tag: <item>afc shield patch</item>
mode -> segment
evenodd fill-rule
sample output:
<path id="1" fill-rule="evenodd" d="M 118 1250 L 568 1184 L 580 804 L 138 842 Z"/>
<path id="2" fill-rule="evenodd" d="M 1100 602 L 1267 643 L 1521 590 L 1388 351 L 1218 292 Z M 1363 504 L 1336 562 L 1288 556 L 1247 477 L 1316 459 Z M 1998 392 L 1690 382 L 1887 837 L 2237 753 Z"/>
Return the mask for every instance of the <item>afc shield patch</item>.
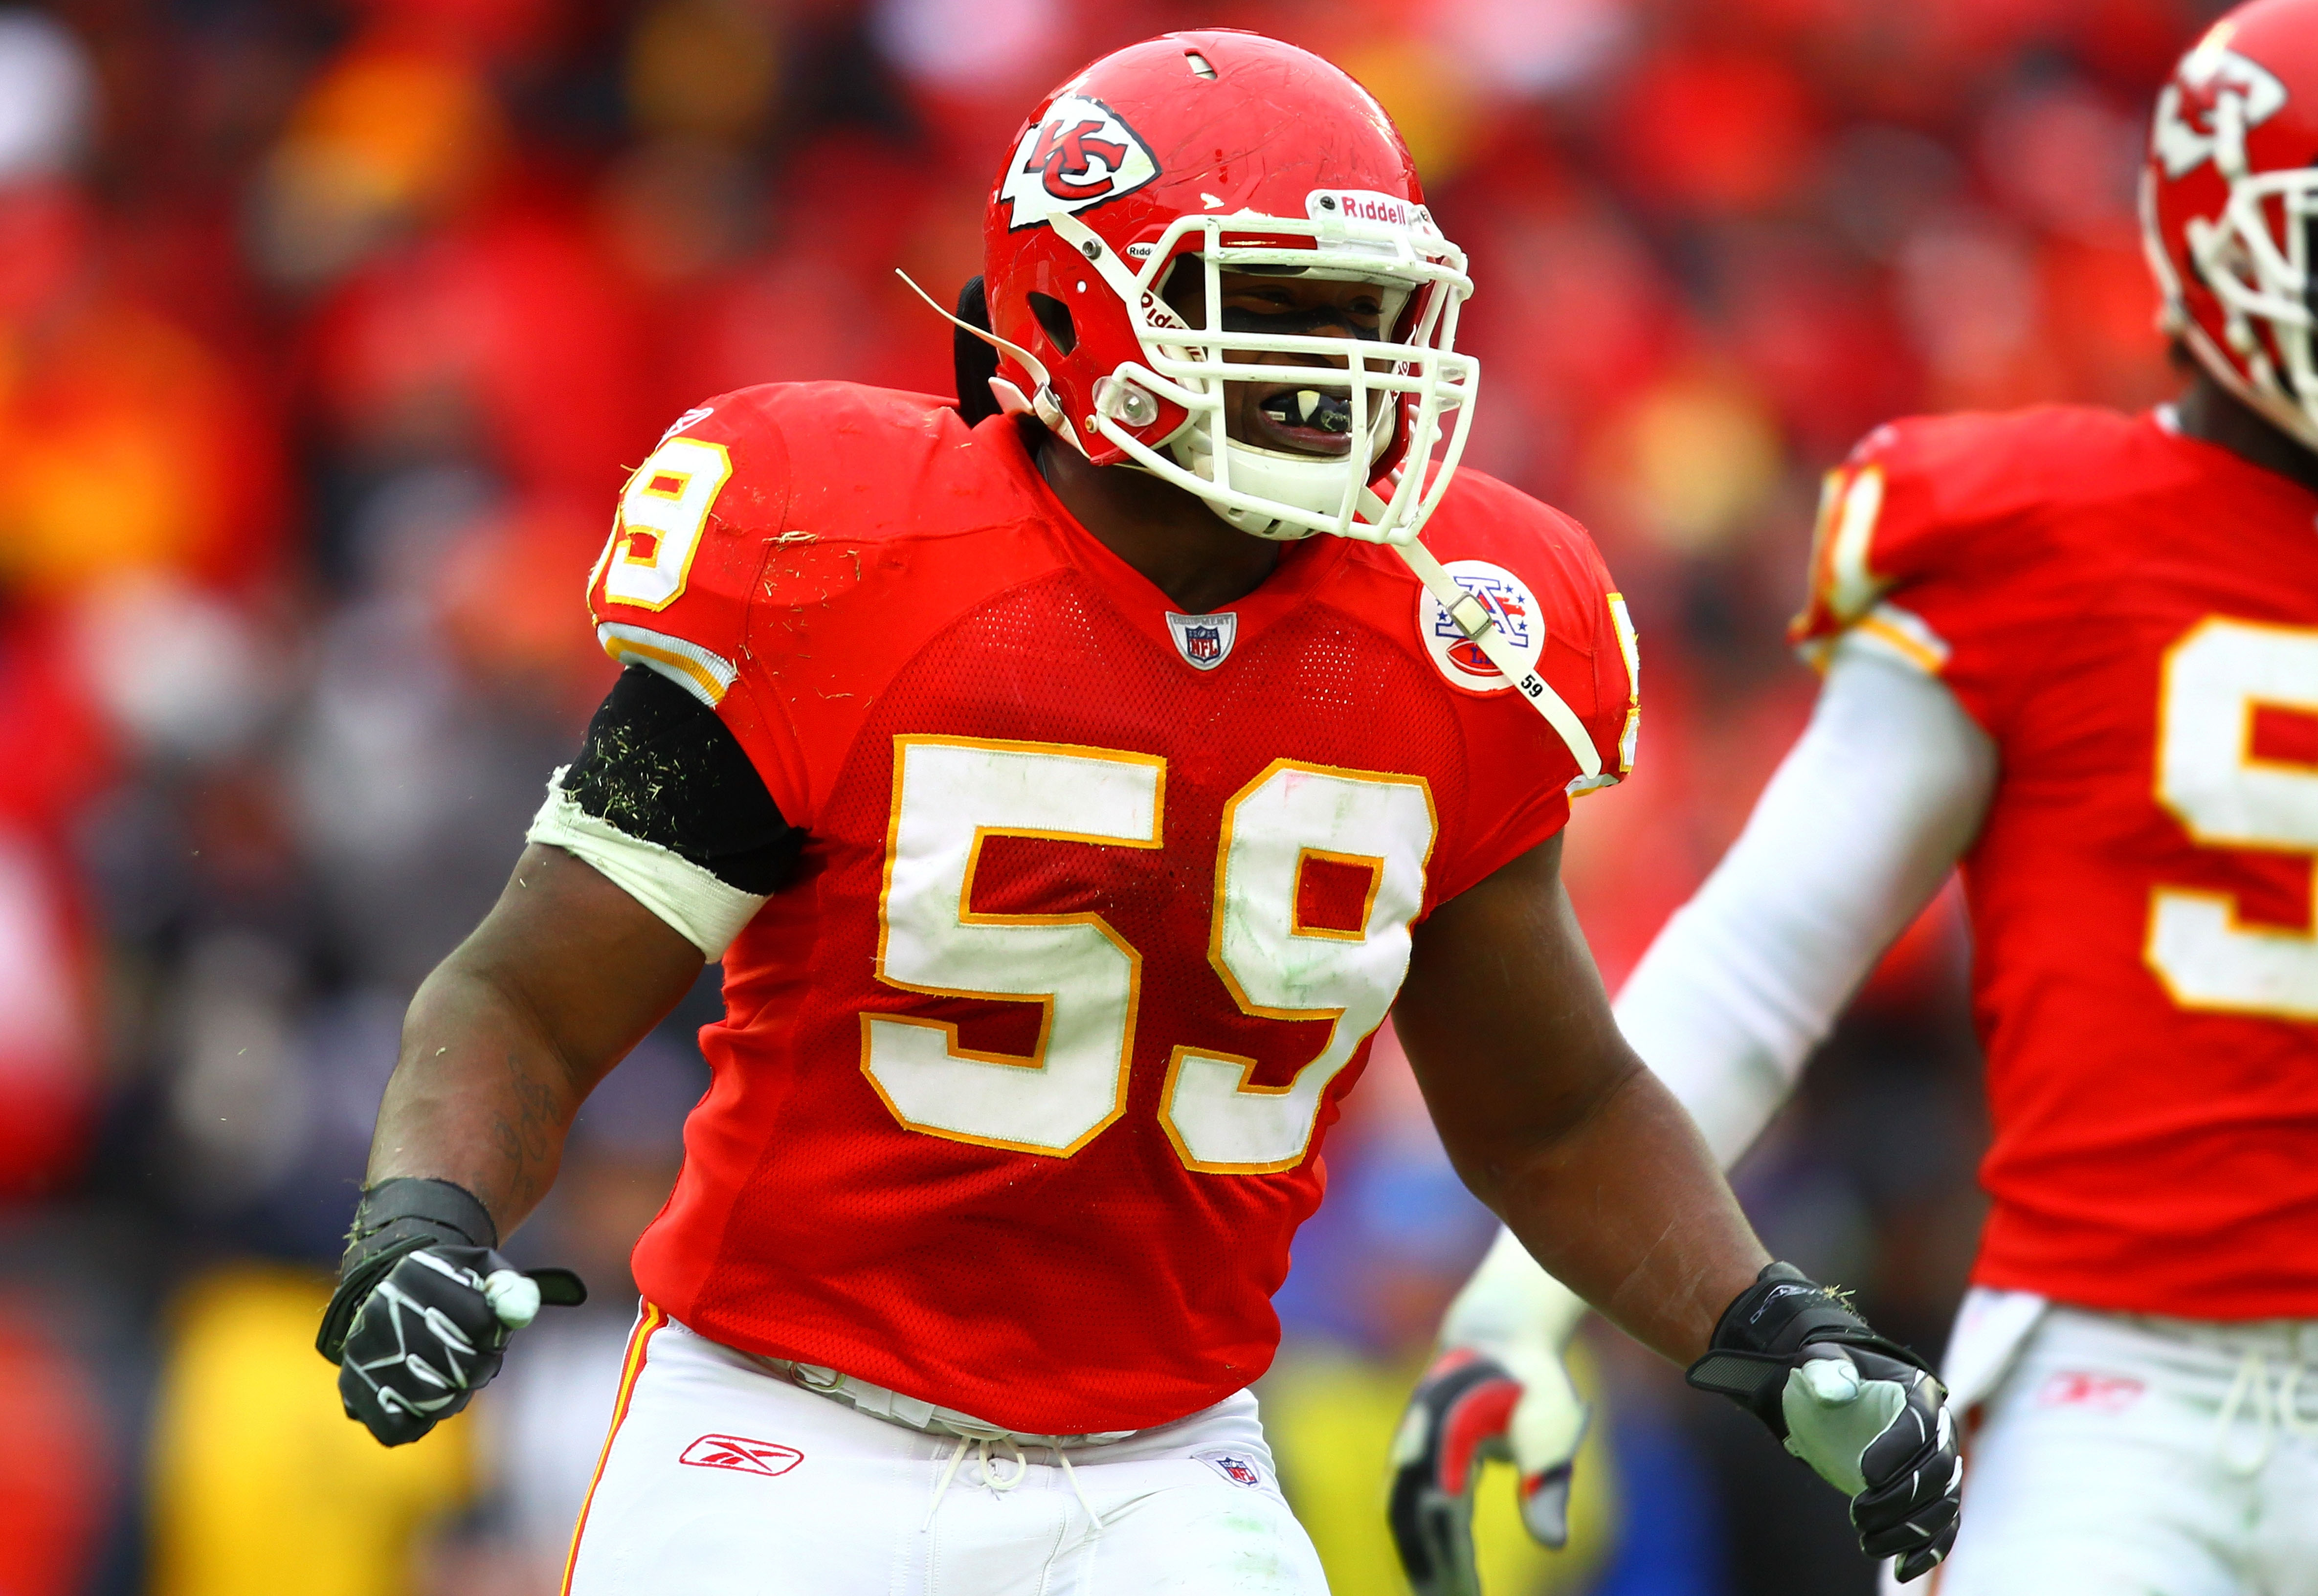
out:
<path id="1" fill-rule="evenodd" d="M 1181 657 L 1194 668 L 1205 671 L 1219 666 L 1228 656 L 1235 641 L 1236 614 L 1233 612 L 1197 615 L 1189 615 L 1168 612 L 1165 620 Z"/>
<path id="2" fill-rule="evenodd" d="M 1447 562 L 1444 569 L 1461 587 L 1479 600 L 1524 668 L 1533 669 L 1542 650 L 1545 629 L 1537 602 L 1527 584 L 1504 567 L 1485 560 L 1462 560 Z M 1421 587 L 1418 594 L 1419 634 L 1437 668 L 1452 686 L 1472 693 L 1496 693 L 1513 686 L 1476 643 L 1467 638 L 1439 601 Z"/>
<path id="3" fill-rule="evenodd" d="M 1015 230 L 1097 205 L 1146 185 L 1160 175 L 1157 162 L 1142 139 L 1111 108 L 1091 97 L 1068 94 L 1057 96 L 1037 124 L 1025 130 L 997 194 L 1009 206 L 1009 229 Z"/>

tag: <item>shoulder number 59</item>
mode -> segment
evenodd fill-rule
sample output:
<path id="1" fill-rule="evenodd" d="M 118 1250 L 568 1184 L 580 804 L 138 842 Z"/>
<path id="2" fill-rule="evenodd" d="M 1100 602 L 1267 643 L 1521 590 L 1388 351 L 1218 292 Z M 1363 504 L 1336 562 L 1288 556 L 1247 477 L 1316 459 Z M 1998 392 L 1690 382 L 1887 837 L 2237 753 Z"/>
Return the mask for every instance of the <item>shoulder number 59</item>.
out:
<path id="1" fill-rule="evenodd" d="M 908 991 L 948 996 L 1037 1000 L 1045 1009 L 1038 1045 L 1026 1058 L 961 1049 L 954 1025 L 909 1017 L 863 1015 L 863 1071 L 901 1124 L 930 1134 L 1056 1157 L 1074 1154 L 1124 1112 L 1139 1001 L 1143 956 L 1098 914 L 993 914 L 972 908 L 974 878 L 984 839 L 998 835 L 1145 849 L 1161 846 L 1166 767 L 1159 757 L 1072 746 L 936 737 L 897 738 L 877 962 L 880 980 Z M 1325 1089 L 1385 1016 L 1405 974 L 1436 827 L 1428 788 L 1415 777 L 1278 762 L 1251 782 L 1226 805 L 1216 863 L 1208 959 L 1244 1013 L 1280 1020 L 1332 1022 L 1325 1046 L 1283 1088 L 1251 1085 L 1252 1060 L 1182 1042 L 1172 1048 L 1162 1126 L 1188 1168 L 1227 1174 L 1289 1169 L 1304 1157 Z M 1313 856 L 1370 871 L 1366 909 L 1358 930 L 1304 928 L 1296 920 L 1301 872 Z"/>
<path id="2" fill-rule="evenodd" d="M 733 471 L 729 451 L 723 444 L 679 435 L 665 439 L 629 479 L 623 490 L 611 539 L 599 562 L 607 598 L 652 611 L 664 610 L 681 596 L 714 501 Z"/>

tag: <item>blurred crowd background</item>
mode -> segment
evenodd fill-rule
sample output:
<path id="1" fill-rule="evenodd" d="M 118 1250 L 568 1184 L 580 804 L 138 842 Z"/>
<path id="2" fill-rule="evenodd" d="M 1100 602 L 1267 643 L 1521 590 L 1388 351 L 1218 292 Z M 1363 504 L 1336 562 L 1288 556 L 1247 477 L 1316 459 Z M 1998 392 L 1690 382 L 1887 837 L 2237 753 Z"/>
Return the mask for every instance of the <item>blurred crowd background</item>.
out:
<path id="1" fill-rule="evenodd" d="M 1785 651 L 1819 472 L 1877 421 L 1907 411 L 2069 399 L 2143 407 L 2170 388 L 2132 210 L 2147 98 L 2211 0 L 84 0 L 0 14 L 0 1596 L 550 1593 L 602 1429 L 630 1306 L 624 1254 L 671 1180 L 713 978 L 589 1105 L 554 1197 L 515 1248 L 582 1269 L 598 1304 L 539 1328 L 471 1416 L 391 1455 L 343 1420 L 310 1340 L 409 991 L 493 898 L 542 787 L 609 680 L 580 601 L 618 484 L 671 417 L 702 397 L 750 382 L 822 377 L 948 392 L 950 336 L 892 276 L 896 265 L 944 294 L 977 271 L 983 199 L 1014 126 L 1038 92 L 1100 50 L 1176 25 L 1257 27 L 1322 51 L 1362 78 L 1398 118 L 1479 286 L 1465 324 L 1488 373 L 1469 460 L 1586 519 L 1630 595 L 1649 662 L 1640 771 L 1577 816 L 1569 871 L 1588 933 L 1613 983 L 1715 857 L 1808 711 L 1813 679 Z M 1857 1289 L 1880 1327 L 1936 1351 L 1974 1240 L 1980 1113 L 1952 894 L 1888 960 L 1741 1180 L 1773 1250 Z M 1346 1596 L 1400 1591 L 1379 1518 L 1385 1442 L 1442 1306 L 1490 1231 L 1448 1170 L 1390 1037 L 1327 1148 L 1334 1188 L 1280 1300 L 1289 1346 L 1262 1390 L 1287 1481 Z M 1483 1506 L 1493 1591 L 1708 1596 L 1870 1589 L 1837 1502 L 1752 1429 L 1597 1326 L 1580 1350 L 1600 1403 L 1567 1555 L 1530 1551 L 1495 1480 Z"/>

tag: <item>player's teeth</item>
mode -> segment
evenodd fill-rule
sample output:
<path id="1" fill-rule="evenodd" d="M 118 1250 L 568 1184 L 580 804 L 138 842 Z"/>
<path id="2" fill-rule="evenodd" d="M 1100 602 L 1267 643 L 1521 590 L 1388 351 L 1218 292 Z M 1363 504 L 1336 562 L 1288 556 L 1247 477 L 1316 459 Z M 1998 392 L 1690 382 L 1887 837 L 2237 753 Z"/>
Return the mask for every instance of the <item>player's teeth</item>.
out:
<path id="1" fill-rule="evenodd" d="M 1283 425 L 1301 426 L 1333 434 L 1349 433 L 1352 421 L 1348 397 L 1324 390 L 1307 389 L 1277 393 L 1262 401 L 1262 409 Z"/>

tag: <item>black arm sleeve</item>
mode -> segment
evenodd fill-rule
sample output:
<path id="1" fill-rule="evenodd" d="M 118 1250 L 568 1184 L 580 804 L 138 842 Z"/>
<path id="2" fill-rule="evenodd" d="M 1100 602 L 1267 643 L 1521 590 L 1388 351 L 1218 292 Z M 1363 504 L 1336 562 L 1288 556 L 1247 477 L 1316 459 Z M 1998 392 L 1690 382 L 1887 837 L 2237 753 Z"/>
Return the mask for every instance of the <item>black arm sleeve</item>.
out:
<path id="1" fill-rule="evenodd" d="M 580 754 L 563 776 L 563 790 L 588 814 L 640 840 L 663 847 L 741 892 L 768 896 L 787 883 L 807 834 L 786 822 L 746 753 L 715 713 L 687 691 L 646 668 L 628 666 L 593 717 Z"/>

